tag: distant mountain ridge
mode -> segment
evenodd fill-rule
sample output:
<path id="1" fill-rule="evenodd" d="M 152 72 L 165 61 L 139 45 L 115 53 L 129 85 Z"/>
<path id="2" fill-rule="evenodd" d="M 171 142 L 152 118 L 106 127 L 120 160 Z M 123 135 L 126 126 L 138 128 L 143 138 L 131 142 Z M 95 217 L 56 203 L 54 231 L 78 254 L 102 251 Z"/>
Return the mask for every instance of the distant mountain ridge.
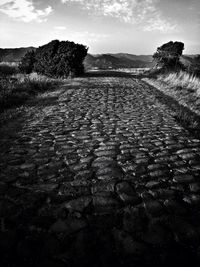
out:
<path id="1" fill-rule="evenodd" d="M 125 53 L 109 53 L 105 54 L 88 54 L 84 62 L 85 67 L 87 70 L 92 69 L 106 69 L 133 68 L 149 68 L 153 67 L 154 64 L 152 55 L 137 55 Z M 23 56 L 27 53 L 27 51 L 33 50 L 37 49 L 34 47 L 22 47 L 20 48 L 0 48 L 0 61 L 7 62 L 19 62 Z M 186 65 L 191 64 L 192 61 L 195 56 L 196 55 L 184 55 L 180 58 L 184 65 Z"/>
<path id="2" fill-rule="evenodd" d="M 29 51 L 31 50 L 35 50 L 37 48 L 33 47 L 22 47 L 20 48 L 0 48 L 0 61 L 9 62 L 19 62 L 24 55 Z"/>
<path id="3" fill-rule="evenodd" d="M 115 54 L 104 54 L 94 55 L 88 54 L 88 55 L 85 60 L 85 65 L 86 69 L 96 68 L 103 69 L 107 69 L 109 68 L 113 69 L 124 68 L 142 68 L 146 67 L 149 68 L 153 66 L 152 60 L 152 56 L 146 55 L 148 56 L 143 55 L 139 56 L 131 54 L 123 53 L 119 53 Z"/>

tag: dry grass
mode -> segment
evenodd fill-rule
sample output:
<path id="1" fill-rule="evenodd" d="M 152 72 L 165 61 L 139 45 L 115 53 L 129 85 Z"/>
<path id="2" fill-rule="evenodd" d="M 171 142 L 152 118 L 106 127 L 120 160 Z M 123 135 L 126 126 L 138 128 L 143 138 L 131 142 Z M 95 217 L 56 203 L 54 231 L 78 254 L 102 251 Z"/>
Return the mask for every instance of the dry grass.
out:
<path id="1" fill-rule="evenodd" d="M 38 94 L 52 89 L 57 85 L 61 83 L 61 81 L 56 79 L 52 79 L 33 73 L 34 74 L 27 75 L 19 74 L 11 76 L 0 78 L 0 112 L 1 112 L 8 108 L 19 106 L 22 104 L 24 104 L 27 99 Z"/>
<path id="2" fill-rule="evenodd" d="M 174 72 L 166 74 L 159 75 L 157 79 L 159 81 L 167 83 L 170 86 L 182 89 L 190 92 L 192 91 L 198 95 L 199 97 L 200 95 L 200 78 L 197 77 L 193 75 L 183 71 L 177 72 L 179 73 Z"/>
<path id="3" fill-rule="evenodd" d="M 7 63 L 5 62 L 1 62 L 0 65 L 0 75 L 1 77 L 5 77 L 16 74 L 18 72 L 18 68 L 16 64 Z"/>
<path id="4" fill-rule="evenodd" d="M 152 90 L 157 96 L 160 101 L 165 104 L 168 105 L 173 112 L 173 116 L 187 129 L 192 132 L 195 136 L 200 137 L 200 78 L 196 77 L 193 75 L 183 71 L 181 71 L 176 73 L 172 72 L 164 74 L 159 74 L 152 77 L 152 76 L 142 79 L 147 83 L 152 86 Z M 158 90 L 153 90 L 156 88 Z"/>

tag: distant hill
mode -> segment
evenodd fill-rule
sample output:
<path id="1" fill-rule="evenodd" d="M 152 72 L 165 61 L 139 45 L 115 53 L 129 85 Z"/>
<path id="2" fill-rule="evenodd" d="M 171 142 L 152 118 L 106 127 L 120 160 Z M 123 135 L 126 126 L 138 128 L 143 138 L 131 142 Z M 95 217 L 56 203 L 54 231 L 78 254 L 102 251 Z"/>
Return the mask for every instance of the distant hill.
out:
<path id="1" fill-rule="evenodd" d="M 137 55 L 125 53 L 117 53 L 115 54 L 110 53 L 106 54 L 95 54 L 97 55 L 88 54 L 86 58 L 85 59 L 84 64 L 86 69 L 92 69 L 97 68 L 102 69 L 106 69 L 111 68 L 109 69 L 128 68 L 150 68 L 154 66 L 152 55 Z M 6 48 L 4 49 L 0 48 L 0 61 L 9 62 L 19 62 L 21 59 L 26 53 L 28 51 L 36 49 L 35 47 L 25 47 L 20 48 Z M 183 55 L 181 58 L 182 63 L 187 66 L 191 64 L 193 60 L 196 55 Z"/>
<path id="2" fill-rule="evenodd" d="M 109 54 L 112 55 L 118 58 L 125 58 L 136 61 L 138 60 L 139 61 L 152 62 L 153 58 L 152 59 L 152 55 L 137 55 L 125 53 L 119 53 L 115 54 Z"/>
<path id="3" fill-rule="evenodd" d="M 104 54 L 94 55 L 88 54 L 84 62 L 84 64 L 86 69 L 91 69 L 96 68 L 103 69 L 114 68 L 112 69 L 121 68 L 128 68 L 151 67 L 152 65 L 152 56 L 147 56 L 143 55 L 139 56 L 130 54 L 123 53 L 120 53 L 116 54 Z M 27 47 L 25 48 L 9 48 L 4 49 L 0 48 L 0 61 L 9 62 L 19 62 L 21 59 L 26 53 L 28 51 L 36 49 L 37 48 L 31 47 Z"/>
<path id="4" fill-rule="evenodd" d="M 26 52 L 37 48 L 31 47 L 25 47 L 27 48 L 21 47 L 23 48 L 4 48 L 6 49 L 0 48 L 0 61 L 9 62 L 19 62 L 21 59 L 26 53 Z"/>
<path id="5" fill-rule="evenodd" d="M 110 68 L 114 69 L 123 68 L 137 68 L 152 67 L 153 65 L 152 60 L 152 56 L 140 56 L 129 54 L 124 53 L 121 53 L 117 54 L 110 54 L 90 55 L 89 53 L 85 60 L 85 65 L 86 69 L 97 68 L 102 69 L 106 69 Z"/>

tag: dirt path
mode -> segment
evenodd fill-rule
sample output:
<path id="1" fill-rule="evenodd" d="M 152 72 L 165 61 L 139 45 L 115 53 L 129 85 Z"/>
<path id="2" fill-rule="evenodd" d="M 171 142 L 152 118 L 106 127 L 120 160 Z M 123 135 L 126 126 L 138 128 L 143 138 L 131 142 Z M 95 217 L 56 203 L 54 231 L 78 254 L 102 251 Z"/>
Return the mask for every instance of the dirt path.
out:
<path id="1" fill-rule="evenodd" d="M 4 126 L 0 131 L 0 209 L 1 229 L 0 236 L 1 266 L 62 266 L 166 266 L 173 264 L 186 267 L 192 260 L 198 264 L 200 245 L 200 212 L 200 141 L 189 135 L 172 117 L 168 108 L 157 102 L 149 87 L 138 79 L 99 77 L 77 79 L 57 91 L 44 95 L 36 105 L 31 107 L 16 121 Z"/>

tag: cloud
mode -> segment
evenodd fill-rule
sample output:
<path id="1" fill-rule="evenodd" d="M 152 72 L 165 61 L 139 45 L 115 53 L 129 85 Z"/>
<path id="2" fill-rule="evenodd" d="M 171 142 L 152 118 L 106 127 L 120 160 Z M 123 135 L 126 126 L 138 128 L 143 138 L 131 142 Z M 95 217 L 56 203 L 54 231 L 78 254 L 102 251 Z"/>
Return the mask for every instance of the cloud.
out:
<path id="1" fill-rule="evenodd" d="M 32 1 L 30 0 L 15 0 L 11 1 L 7 0 L 1 0 L 0 8 L 0 12 L 1 12 L 5 14 L 14 19 L 20 20 L 24 22 L 29 22 L 33 21 L 42 22 L 46 21 L 47 16 L 52 13 L 53 10 L 51 6 L 49 6 L 46 8 L 42 10 L 38 9 L 35 8 Z"/>
<path id="2" fill-rule="evenodd" d="M 82 31 L 84 32 L 71 32 L 69 35 L 69 36 L 71 39 L 79 41 L 84 40 L 86 43 L 87 41 L 94 42 L 99 41 L 101 39 L 106 39 L 110 36 L 106 34 L 96 33 L 94 33 L 86 31 Z"/>
<path id="3" fill-rule="evenodd" d="M 149 32 L 153 31 L 158 30 L 161 32 L 166 33 L 175 32 L 178 28 L 176 24 L 172 24 L 167 21 L 163 19 L 158 15 L 157 17 L 153 18 L 152 18 L 148 21 L 147 25 L 143 27 L 144 32 L 145 31 L 149 31 Z"/>
<path id="4" fill-rule="evenodd" d="M 66 30 L 66 27 L 64 26 L 55 26 L 54 29 L 57 30 L 62 31 Z"/>
<path id="5" fill-rule="evenodd" d="M 61 0 L 62 3 L 79 3 L 82 7 L 82 8 L 87 10 L 98 15 L 111 16 L 119 19 L 125 22 L 139 25 L 143 30 L 148 31 L 157 31 L 166 32 L 171 31 L 175 29 L 175 25 L 168 21 L 169 20 L 164 19 L 160 11 L 157 7 L 157 5 L 160 0 Z"/>
<path id="6" fill-rule="evenodd" d="M 69 40 L 79 43 L 83 43 L 88 44 L 88 42 L 92 43 L 97 42 L 100 40 L 104 40 L 109 38 L 109 35 L 107 34 L 101 33 L 97 33 L 86 31 L 73 31 L 64 27 L 65 26 L 55 26 L 52 31 L 50 37 L 52 38 L 50 39 Z"/>

